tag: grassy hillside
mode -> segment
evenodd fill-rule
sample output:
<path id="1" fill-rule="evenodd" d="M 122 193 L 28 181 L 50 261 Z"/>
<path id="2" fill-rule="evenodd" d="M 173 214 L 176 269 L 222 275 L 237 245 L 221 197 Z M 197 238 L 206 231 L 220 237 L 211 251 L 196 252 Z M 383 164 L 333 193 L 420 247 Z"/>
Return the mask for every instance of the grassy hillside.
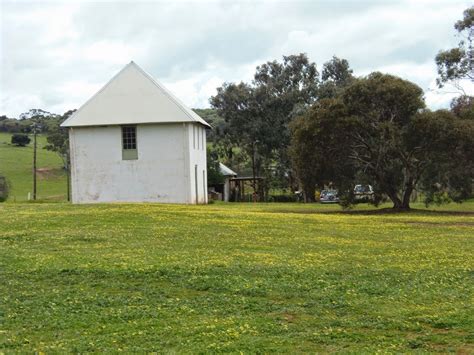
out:
<path id="1" fill-rule="evenodd" d="M 217 204 L 205 206 L 154 205 L 146 204 L 84 205 L 56 204 L 0 204 L 2 223 L 0 231 L 0 352 L 29 352 L 150 351 L 199 352 L 222 351 L 265 352 L 397 352 L 422 351 L 472 353 L 474 324 L 472 271 L 474 266 L 473 254 L 474 204 L 449 205 L 450 212 L 430 211 L 395 214 L 365 211 L 341 214 L 337 206 L 282 204 Z M 469 212 L 454 212 L 461 208 Z"/>
<path id="2" fill-rule="evenodd" d="M 11 138 L 11 134 L 5 133 L 0 133 L 0 173 L 6 176 L 11 186 L 9 201 L 23 201 L 27 200 L 28 191 L 32 193 L 33 187 L 32 160 L 33 162 L 33 143 L 25 147 L 16 147 L 10 144 Z M 46 145 L 46 138 L 40 135 L 38 138 L 38 154 L 37 158 L 38 178 L 37 194 L 38 199 L 51 200 L 66 200 L 66 175 L 62 168 L 62 163 L 60 158 L 56 153 L 48 151 L 42 148 Z"/>

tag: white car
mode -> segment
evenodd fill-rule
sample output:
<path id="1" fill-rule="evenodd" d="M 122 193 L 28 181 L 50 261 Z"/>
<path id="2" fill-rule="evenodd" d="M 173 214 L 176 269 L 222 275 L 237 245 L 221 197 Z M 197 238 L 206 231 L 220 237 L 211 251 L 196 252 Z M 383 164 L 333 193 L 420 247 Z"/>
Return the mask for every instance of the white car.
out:
<path id="1" fill-rule="evenodd" d="M 338 191 L 336 190 L 322 190 L 320 196 L 320 202 L 323 203 L 337 203 L 339 202 Z"/>
<path id="2" fill-rule="evenodd" d="M 373 189 L 371 185 L 365 185 L 359 184 L 354 186 L 354 197 L 356 201 L 370 201 L 374 199 L 374 193 Z"/>

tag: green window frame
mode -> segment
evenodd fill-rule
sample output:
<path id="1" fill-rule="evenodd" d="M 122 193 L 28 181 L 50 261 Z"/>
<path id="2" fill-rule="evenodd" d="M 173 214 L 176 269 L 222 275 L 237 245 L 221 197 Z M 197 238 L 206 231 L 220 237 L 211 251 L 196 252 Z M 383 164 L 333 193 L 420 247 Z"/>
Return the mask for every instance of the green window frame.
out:
<path id="1" fill-rule="evenodd" d="M 137 133 L 136 126 L 122 126 L 122 160 L 138 160 L 137 141 Z"/>

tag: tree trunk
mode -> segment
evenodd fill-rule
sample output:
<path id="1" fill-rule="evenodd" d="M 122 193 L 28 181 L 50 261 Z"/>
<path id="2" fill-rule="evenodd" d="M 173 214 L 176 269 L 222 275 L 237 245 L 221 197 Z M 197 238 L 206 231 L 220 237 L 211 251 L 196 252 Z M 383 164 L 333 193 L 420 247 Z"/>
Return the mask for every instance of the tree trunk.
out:
<path id="1" fill-rule="evenodd" d="M 309 202 L 315 202 L 315 197 L 314 199 L 315 193 L 315 188 L 314 186 L 312 187 L 304 187 L 303 191 L 304 195 L 304 202 L 308 203 Z"/>
<path id="2" fill-rule="evenodd" d="M 395 191 L 391 191 L 387 193 L 389 197 L 393 203 L 393 209 L 403 209 L 402 205 L 403 205 L 402 201 L 398 196 L 398 195 Z"/>
<path id="3" fill-rule="evenodd" d="M 407 186 L 406 190 L 403 193 L 403 195 L 401 199 L 396 192 L 392 192 L 388 193 L 389 198 L 390 198 L 394 205 L 393 204 L 393 209 L 400 210 L 409 210 L 410 208 L 410 197 L 413 190 L 413 186 Z"/>
<path id="4" fill-rule="evenodd" d="M 413 183 L 412 182 L 408 182 L 405 190 L 403 194 L 402 207 L 402 209 L 406 209 L 406 210 L 410 209 L 410 198 L 412 193 L 414 189 Z"/>

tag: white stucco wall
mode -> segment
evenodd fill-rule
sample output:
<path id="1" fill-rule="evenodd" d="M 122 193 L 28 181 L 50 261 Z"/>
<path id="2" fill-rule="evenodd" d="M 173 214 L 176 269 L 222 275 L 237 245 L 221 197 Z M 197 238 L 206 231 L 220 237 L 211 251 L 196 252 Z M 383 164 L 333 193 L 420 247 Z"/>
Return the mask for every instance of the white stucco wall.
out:
<path id="1" fill-rule="evenodd" d="M 195 131 L 205 130 L 202 125 L 189 123 L 172 123 L 168 124 L 150 124 L 137 126 L 137 140 L 138 160 L 122 160 L 121 126 L 70 128 L 72 202 L 77 203 L 114 202 L 153 202 L 176 203 L 196 203 L 195 178 L 194 173 L 196 164 L 198 168 L 198 191 L 199 203 L 207 203 L 207 190 L 206 149 L 201 135 L 199 147 L 193 148 L 193 125 Z"/>
<path id="2" fill-rule="evenodd" d="M 189 151 L 189 167 L 190 175 L 189 186 L 193 199 L 192 203 L 208 203 L 207 178 L 206 140 L 206 130 L 201 124 L 187 124 L 187 134 L 190 148 Z M 195 200 L 197 195 L 197 201 Z"/>

